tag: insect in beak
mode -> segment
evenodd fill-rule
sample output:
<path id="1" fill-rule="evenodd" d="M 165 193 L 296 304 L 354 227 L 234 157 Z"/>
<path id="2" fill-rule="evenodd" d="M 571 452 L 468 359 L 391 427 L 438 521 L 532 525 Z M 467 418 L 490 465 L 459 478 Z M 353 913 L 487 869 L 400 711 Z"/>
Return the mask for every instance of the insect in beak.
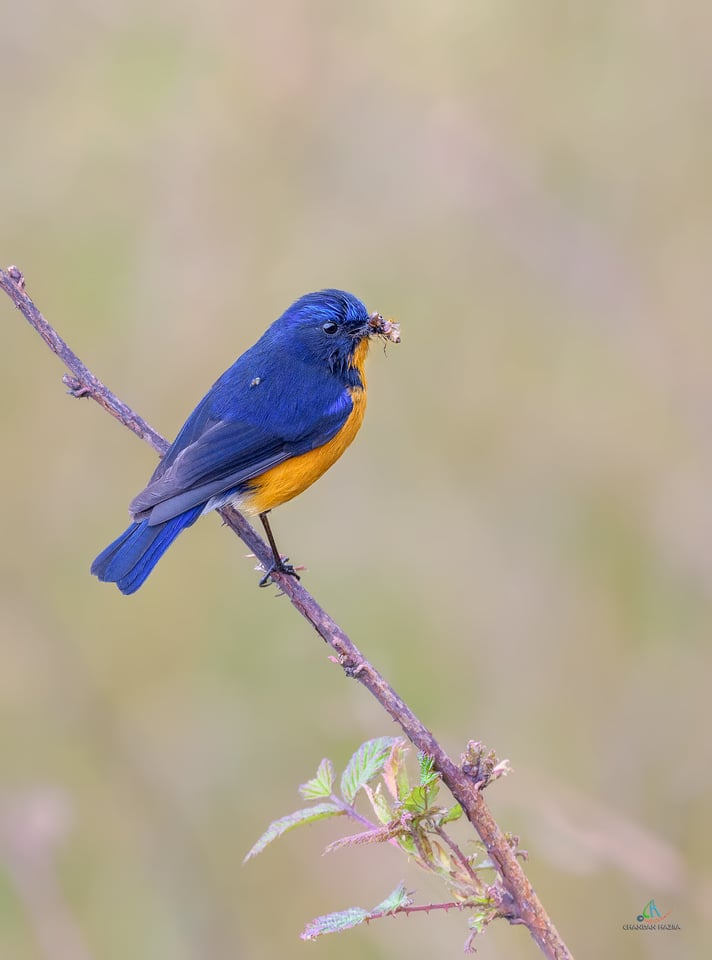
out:
<path id="1" fill-rule="evenodd" d="M 395 343 L 400 343 L 400 324 L 389 319 L 385 319 L 381 314 L 374 312 L 369 317 L 368 323 L 369 329 L 369 335 L 377 335 L 388 341 Z"/>

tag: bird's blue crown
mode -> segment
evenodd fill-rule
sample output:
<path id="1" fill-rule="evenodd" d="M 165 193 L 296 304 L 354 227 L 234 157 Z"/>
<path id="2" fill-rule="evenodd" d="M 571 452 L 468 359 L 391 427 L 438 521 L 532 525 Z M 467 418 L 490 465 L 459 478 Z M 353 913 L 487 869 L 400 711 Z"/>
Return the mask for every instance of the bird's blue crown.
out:
<path id="1" fill-rule="evenodd" d="M 350 293 L 337 289 L 327 289 L 304 295 L 292 304 L 272 325 L 265 333 L 263 339 L 278 348 L 281 341 L 288 341 L 290 354 L 312 363 L 327 362 L 334 372 L 346 373 L 350 367 L 354 349 L 363 338 L 370 335 L 369 314 L 363 302 Z"/>

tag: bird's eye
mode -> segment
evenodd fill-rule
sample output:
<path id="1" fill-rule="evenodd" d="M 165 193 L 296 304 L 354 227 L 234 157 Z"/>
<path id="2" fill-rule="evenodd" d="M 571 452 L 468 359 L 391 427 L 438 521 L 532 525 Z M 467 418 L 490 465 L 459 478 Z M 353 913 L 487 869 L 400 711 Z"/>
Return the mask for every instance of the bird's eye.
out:
<path id="1" fill-rule="evenodd" d="M 323 324 L 322 328 L 325 333 L 329 335 L 332 335 L 336 333 L 338 329 L 338 324 L 333 321 L 327 321 Z"/>

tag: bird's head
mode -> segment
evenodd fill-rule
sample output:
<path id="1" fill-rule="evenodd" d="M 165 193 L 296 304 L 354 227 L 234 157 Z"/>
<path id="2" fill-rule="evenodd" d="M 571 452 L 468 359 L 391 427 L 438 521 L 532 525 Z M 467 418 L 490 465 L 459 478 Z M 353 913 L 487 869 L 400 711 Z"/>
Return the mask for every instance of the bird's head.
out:
<path id="1" fill-rule="evenodd" d="M 294 357 L 306 363 L 327 363 L 332 371 L 339 374 L 347 374 L 350 369 L 361 366 L 369 340 L 374 335 L 396 343 L 400 341 L 398 325 L 376 313 L 369 314 L 364 304 L 352 294 L 336 289 L 327 289 L 305 295 L 293 303 L 272 326 L 267 333 L 277 347 L 288 347 Z"/>

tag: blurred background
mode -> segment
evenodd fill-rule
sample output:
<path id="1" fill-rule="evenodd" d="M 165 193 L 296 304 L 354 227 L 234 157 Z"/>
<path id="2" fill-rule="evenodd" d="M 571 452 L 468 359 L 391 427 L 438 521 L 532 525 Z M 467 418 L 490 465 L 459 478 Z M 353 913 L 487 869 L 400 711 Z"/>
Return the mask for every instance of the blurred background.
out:
<path id="1" fill-rule="evenodd" d="M 20 265 L 31 297 L 92 370 L 168 438 L 219 374 L 301 293 L 327 286 L 345 287 L 402 324 L 403 343 L 369 358 L 369 413 L 356 445 L 319 484 L 273 517 L 281 549 L 309 568 L 303 581 L 456 757 L 470 738 L 483 739 L 515 768 L 488 796 L 495 817 L 529 852 L 528 873 L 563 936 L 578 956 L 625 958 L 711 955 L 710 702 L 712 598 L 712 402 L 709 252 L 712 241 L 712 10 L 701 2 L 660 3 L 367 2 L 186 3 L 31 0 L 4 11 L 0 55 L 3 97 L 0 263 Z M 88 576 L 90 561 L 126 524 L 128 503 L 154 469 L 155 454 L 93 404 L 66 398 L 59 363 L 2 296 L 1 423 L 4 447 L 0 533 L 0 956 L 12 960 L 180 960 L 285 957 L 361 958 L 459 956 L 467 917 L 454 913 L 391 920 L 307 945 L 297 935 L 311 917 L 356 904 L 371 908 L 403 878 L 422 902 L 443 897 L 388 849 L 320 854 L 339 826 L 322 824 L 290 835 L 245 867 L 241 859 L 269 821 L 300 806 L 296 789 L 327 755 L 341 768 L 361 741 L 397 731 L 372 700 L 328 661 L 326 648 L 283 599 L 261 590 L 244 546 L 211 516 L 183 535 L 132 599 Z M 478 945 L 483 958 L 538 956 L 526 930 L 500 923 Z M 652 897 L 680 932 L 623 932 Z"/>

